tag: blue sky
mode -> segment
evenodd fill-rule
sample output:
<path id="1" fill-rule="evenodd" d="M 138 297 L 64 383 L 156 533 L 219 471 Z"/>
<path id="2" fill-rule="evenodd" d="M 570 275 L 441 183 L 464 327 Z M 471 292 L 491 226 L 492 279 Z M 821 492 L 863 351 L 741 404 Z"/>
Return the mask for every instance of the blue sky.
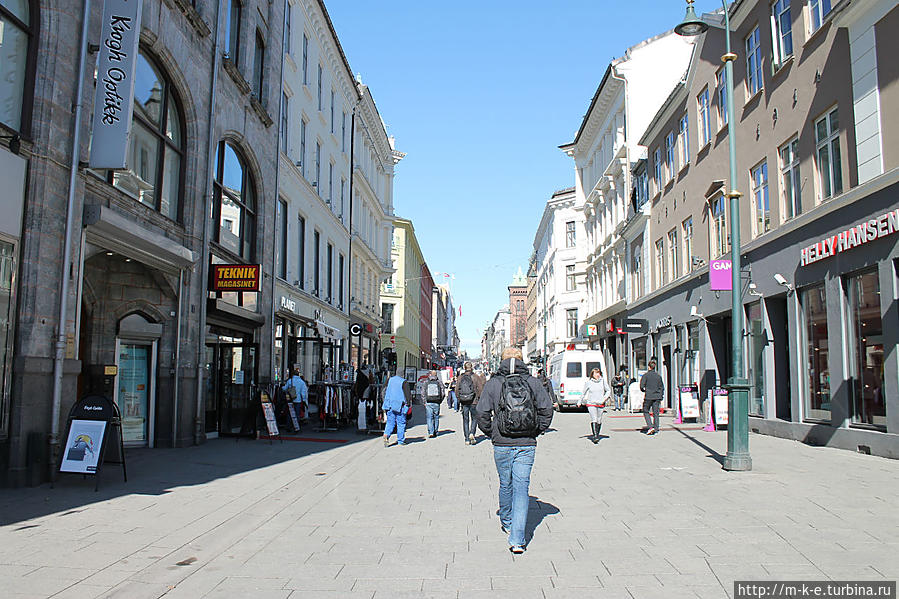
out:
<path id="1" fill-rule="evenodd" d="M 359 0 L 324 0 L 351 67 L 370 88 L 390 134 L 397 138 L 397 148 L 408 155 L 396 168 L 395 213 L 412 220 L 431 272 L 453 273 L 452 289 L 455 303 L 463 309 L 457 325 L 464 349 L 478 355 L 481 332 L 508 298 L 507 287 L 519 265 L 525 270 L 544 205 L 554 190 L 572 186 L 574 164 L 557 146 L 572 140 L 608 63 L 635 43 L 674 27 L 684 16 L 684 0 L 567 0 L 555 2 L 495 0 L 442 2 L 397 0 L 388 3 Z M 697 0 L 697 11 L 710 11 L 721 5 L 714 0 Z"/>

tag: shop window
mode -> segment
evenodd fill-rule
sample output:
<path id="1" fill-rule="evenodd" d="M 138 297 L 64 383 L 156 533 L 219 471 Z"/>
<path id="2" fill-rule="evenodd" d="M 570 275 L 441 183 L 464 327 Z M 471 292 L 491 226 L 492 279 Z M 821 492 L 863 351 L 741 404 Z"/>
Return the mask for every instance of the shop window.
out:
<path id="1" fill-rule="evenodd" d="M 767 338 L 762 315 L 762 307 L 760 302 L 755 302 L 747 306 L 747 325 L 749 333 L 748 342 L 749 369 L 748 376 L 750 383 L 749 414 L 757 416 L 764 416 L 765 404 L 765 368 L 764 361 Z"/>
<path id="2" fill-rule="evenodd" d="M 633 361 L 635 370 L 634 374 L 641 374 L 646 371 L 648 367 L 647 362 L 647 337 L 642 337 L 632 341 Z"/>
<path id="3" fill-rule="evenodd" d="M 886 402 L 884 392 L 884 349 L 883 326 L 881 315 L 881 298 L 877 270 L 873 270 L 846 278 L 846 286 L 848 293 L 848 305 L 850 312 L 850 339 L 849 352 L 851 368 L 851 398 L 852 402 L 851 421 L 856 424 L 886 427 Z"/>
<path id="4" fill-rule="evenodd" d="M 245 161 L 234 145 L 227 141 L 221 141 L 216 154 L 214 189 L 214 201 L 216 232 L 215 239 L 225 249 L 246 260 L 252 260 L 254 255 L 255 237 L 256 207 L 254 186 Z"/>
<path id="5" fill-rule="evenodd" d="M 827 330 L 826 297 L 824 285 L 820 284 L 803 290 L 801 295 L 804 318 L 807 366 L 805 388 L 808 395 L 804 398 L 806 418 L 812 420 L 831 421 L 831 397 L 830 374 L 828 365 L 829 353 Z"/>
<path id="6" fill-rule="evenodd" d="M 794 138 L 779 149 L 781 176 L 782 208 L 785 221 L 801 214 L 801 187 L 800 168 L 798 152 L 798 138 Z"/>
<path id="7" fill-rule="evenodd" d="M 757 236 L 769 231 L 771 227 L 770 218 L 770 210 L 768 186 L 768 179 L 767 162 L 765 160 L 751 170 L 751 185 L 752 191 L 755 235 Z"/>
<path id="8" fill-rule="evenodd" d="M 182 170 L 183 124 L 178 102 L 170 82 L 142 50 L 136 58 L 134 83 L 134 106 L 128 154 L 128 170 L 108 171 L 107 180 L 114 186 L 143 204 L 174 220 L 178 220 L 179 216 L 183 174 Z"/>
<path id="9" fill-rule="evenodd" d="M 33 95 L 34 68 L 36 52 L 37 3 L 29 0 L 0 0 L 0 64 L 2 68 L 0 79 L 0 123 L 15 131 L 27 134 L 30 128 L 30 113 Z"/>
<path id="10" fill-rule="evenodd" d="M 240 43 L 240 36 L 242 16 L 242 5 L 240 0 L 230 0 L 229 13 L 225 35 L 227 43 L 228 58 L 236 65 L 239 59 Z"/>
<path id="11" fill-rule="evenodd" d="M 838 110 L 835 108 L 815 122 L 816 160 L 818 187 L 818 197 L 821 202 L 842 192 L 841 153 L 840 147 L 839 132 Z"/>

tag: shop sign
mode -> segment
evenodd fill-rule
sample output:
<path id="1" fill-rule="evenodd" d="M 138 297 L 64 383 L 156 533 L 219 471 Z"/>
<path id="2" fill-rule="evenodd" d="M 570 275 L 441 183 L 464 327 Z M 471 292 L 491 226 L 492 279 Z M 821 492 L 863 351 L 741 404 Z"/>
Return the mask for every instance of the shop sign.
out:
<path id="1" fill-rule="evenodd" d="M 669 327 L 671 326 L 672 318 L 671 316 L 665 316 L 657 321 L 655 327 L 657 330 Z"/>
<path id="2" fill-rule="evenodd" d="M 350 327 L 349 331 L 351 336 L 357 336 L 361 335 L 362 329 L 362 325 L 358 323 L 353 323 Z"/>
<path id="3" fill-rule="evenodd" d="M 217 264 L 213 264 L 211 272 L 210 291 L 235 291 L 258 292 L 260 280 L 260 265 L 256 264 L 233 264 L 229 265 Z"/>
<path id="4" fill-rule="evenodd" d="M 730 260 L 711 260 L 709 267 L 709 272 L 710 290 L 715 291 L 732 291 L 732 273 Z"/>
<path id="5" fill-rule="evenodd" d="M 595 336 L 598 334 L 597 331 L 597 325 L 593 324 L 589 324 L 591 325 L 587 325 L 587 335 L 590 336 Z"/>
<path id="6" fill-rule="evenodd" d="M 381 333 L 379 337 L 381 345 L 384 346 L 396 347 L 396 339 L 395 335 L 390 335 Z"/>
<path id="7" fill-rule="evenodd" d="M 92 137 L 89 164 L 91 168 L 114 169 L 125 168 L 132 118 L 133 107 L 135 64 L 138 48 L 142 0 L 105 0 L 102 21 L 92 128 Z"/>
<path id="8" fill-rule="evenodd" d="M 899 209 L 895 209 L 878 217 L 867 220 L 800 250 L 800 266 L 805 266 L 864 244 L 899 232 Z"/>
<path id="9" fill-rule="evenodd" d="M 337 329 L 319 320 L 315 322 L 316 329 L 321 337 L 326 338 L 332 339 L 336 340 L 340 338 L 339 334 Z M 352 333 L 352 327 L 351 330 Z"/>
<path id="10" fill-rule="evenodd" d="M 645 334 L 648 330 L 648 320 L 644 319 L 627 318 L 624 321 L 622 329 L 619 331 L 623 334 L 631 333 L 638 334 Z"/>
<path id="11" fill-rule="evenodd" d="M 279 304 L 280 308 L 289 311 L 293 313 L 297 313 L 297 302 L 289 297 L 281 295 Z"/>

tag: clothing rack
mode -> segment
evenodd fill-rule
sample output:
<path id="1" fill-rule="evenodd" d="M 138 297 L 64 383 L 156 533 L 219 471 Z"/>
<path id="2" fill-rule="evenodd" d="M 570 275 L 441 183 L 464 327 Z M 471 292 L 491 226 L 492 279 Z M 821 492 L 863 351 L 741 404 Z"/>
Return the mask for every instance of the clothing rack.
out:
<path id="1" fill-rule="evenodd" d="M 310 399 L 314 398 L 318 407 L 318 416 L 321 426 L 317 430 L 321 432 L 336 431 L 351 418 L 353 411 L 351 403 L 351 384 L 337 381 L 316 381 L 310 391 Z"/>

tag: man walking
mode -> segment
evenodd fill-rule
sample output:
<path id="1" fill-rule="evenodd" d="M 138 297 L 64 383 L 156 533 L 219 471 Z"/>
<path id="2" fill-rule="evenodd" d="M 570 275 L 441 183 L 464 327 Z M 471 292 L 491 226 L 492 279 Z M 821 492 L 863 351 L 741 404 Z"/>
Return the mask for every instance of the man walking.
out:
<path id="1" fill-rule="evenodd" d="M 615 411 L 619 411 L 624 408 L 625 402 L 625 387 L 627 383 L 626 370 L 626 366 L 622 365 L 616 375 L 612 380 L 612 386 L 615 398 Z"/>
<path id="2" fill-rule="evenodd" d="M 382 408 L 385 413 L 386 421 L 384 432 L 384 446 L 388 448 L 391 435 L 395 427 L 397 432 L 397 445 L 405 445 L 405 434 L 407 413 L 412 404 L 412 395 L 407 381 L 398 372 L 389 379 L 385 393 Z"/>
<path id="3" fill-rule="evenodd" d="M 537 442 L 536 437 L 548 429 L 553 417 L 552 402 L 545 388 L 535 378 L 530 376 L 522 358 L 521 349 L 508 347 L 503 351 L 501 364 L 495 375 L 485 384 L 477 406 L 478 427 L 491 438 L 494 448 L 494 458 L 499 478 L 499 515 L 503 532 L 508 533 L 509 550 L 516 555 L 525 552 L 526 539 L 525 535 L 529 498 L 528 491 L 530 475 L 534 461 Z"/>
<path id="4" fill-rule="evenodd" d="M 478 400 L 484 388 L 485 381 L 483 377 L 473 372 L 473 366 L 471 362 L 465 362 L 463 372 L 455 382 L 454 393 L 461 407 L 464 440 L 467 445 L 475 445 L 476 421 L 476 411 Z"/>
<path id="5" fill-rule="evenodd" d="M 440 405 L 444 397 L 444 385 L 436 370 L 431 370 L 422 388 L 422 397 L 425 403 L 427 419 L 428 436 L 436 439 L 439 426 Z"/>
<path id="6" fill-rule="evenodd" d="M 643 413 L 646 424 L 646 433 L 649 435 L 654 435 L 660 432 L 659 416 L 660 404 L 664 396 L 664 383 L 662 378 L 656 370 L 657 363 L 655 359 L 651 359 L 648 365 L 649 369 L 643 376 L 640 382 L 640 390 L 644 392 Z M 652 412 L 653 420 L 649 419 Z"/>

